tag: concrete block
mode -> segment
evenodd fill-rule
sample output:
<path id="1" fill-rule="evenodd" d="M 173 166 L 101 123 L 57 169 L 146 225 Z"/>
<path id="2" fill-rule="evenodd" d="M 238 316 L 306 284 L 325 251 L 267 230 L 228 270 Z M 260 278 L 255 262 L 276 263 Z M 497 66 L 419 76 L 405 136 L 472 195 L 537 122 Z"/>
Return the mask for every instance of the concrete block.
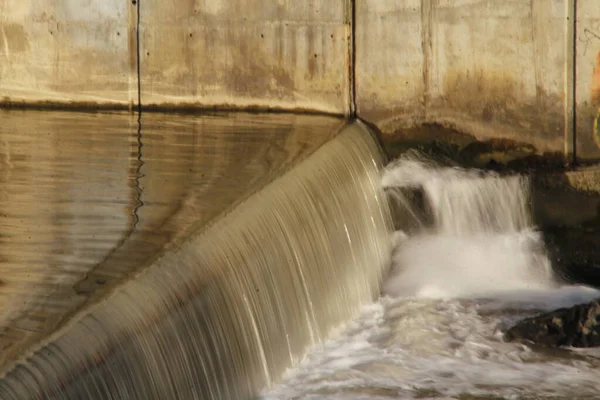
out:
<path id="1" fill-rule="evenodd" d="M 80 103 L 87 105 L 109 104 L 126 107 L 136 98 L 135 47 L 132 19 L 136 7 L 128 1 L 116 0 L 47 0 L 42 2 L 31 0 L 0 0 L 0 103 Z"/>
<path id="2" fill-rule="evenodd" d="M 355 52 L 356 90 L 356 105 L 358 114 L 368 120 L 377 121 L 390 117 L 406 119 L 423 114 L 424 110 L 422 102 L 424 93 L 424 58 L 422 43 L 423 29 L 420 0 L 380 0 L 374 1 L 356 0 Z"/>
<path id="3" fill-rule="evenodd" d="M 562 0 L 535 0 L 527 1 L 479 1 L 465 2 L 461 7 L 450 1 L 442 2 L 433 7 L 431 73 L 428 84 L 430 101 L 427 105 L 427 117 L 436 120 L 452 122 L 457 125 L 465 122 L 465 130 L 478 135 L 495 137 L 502 136 L 517 140 L 530 142 L 540 151 L 564 151 L 565 122 L 564 115 L 566 82 L 564 73 L 566 61 L 565 47 L 566 9 Z"/>
<path id="4" fill-rule="evenodd" d="M 158 0 L 146 0 L 141 6 L 141 68 L 142 104 L 148 107 L 180 108 L 189 107 L 294 109 L 336 113 L 348 113 L 350 101 L 349 1 L 324 2 L 281 0 L 267 3 L 256 0 L 182 0 L 176 4 Z"/>
<path id="5" fill-rule="evenodd" d="M 357 108 L 362 117 L 377 124 L 385 133 L 423 123 L 438 123 L 475 136 L 479 139 L 501 137 L 533 143 L 540 152 L 565 151 L 566 67 L 567 63 L 565 39 L 568 26 L 565 0 L 473 0 L 375 1 L 357 0 Z"/>
<path id="6" fill-rule="evenodd" d="M 576 94 L 577 116 L 576 126 L 577 142 L 577 156 L 581 161 L 600 160 L 600 130 L 595 129 L 595 121 L 600 111 L 600 2 L 592 0 L 581 0 L 577 2 L 576 49 Z"/>

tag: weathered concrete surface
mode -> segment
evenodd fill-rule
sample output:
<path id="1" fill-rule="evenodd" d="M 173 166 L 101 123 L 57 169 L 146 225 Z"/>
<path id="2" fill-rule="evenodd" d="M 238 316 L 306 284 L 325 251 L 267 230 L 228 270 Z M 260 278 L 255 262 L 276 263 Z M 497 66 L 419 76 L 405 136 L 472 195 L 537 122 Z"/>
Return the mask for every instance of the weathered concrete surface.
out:
<path id="1" fill-rule="evenodd" d="M 103 105 L 125 107 L 134 105 L 139 95 L 146 109 L 197 109 L 202 108 L 303 110 L 343 114 L 353 112 L 352 91 L 356 93 L 357 114 L 387 132 L 433 123 L 482 139 L 505 138 L 532 144 L 538 153 L 557 153 L 569 162 L 574 152 L 580 161 L 600 160 L 600 129 L 594 130 L 594 121 L 600 107 L 600 2 L 593 0 L 403 0 L 342 0 L 327 2 L 281 0 L 266 3 L 258 0 L 183 0 L 176 5 L 164 1 L 76 0 L 0 0 L 0 105 L 27 103 L 91 106 Z M 352 3 L 355 7 L 355 43 L 351 31 Z M 137 38 L 138 9 L 140 13 L 139 58 Z M 138 60 L 141 74 L 141 95 L 138 91 Z"/>
<path id="2" fill-rule="evenodd" d="M 349 78 L 350 54 L 349 37 L 350 1 L 317 2 L 309 0 L 285 0 L 266 2 L 256 0 L 212 1 L 186 0 L 175 3 L 158 0 L 145 0 L 141 7 L 141 66 L 142 104 L 147 107 L 194 107 L 300 109 L 337 113 L 348 113 L 350 105 L 350 83 Z"/>
<path id="3" fill-rule="evenodd" d="M 358 114 L 369 120 L 380 121 L 385 118 L 397 117 L 407 119 L 424 113 L 423 101 L 424 87 L 423 73 L 424 57 L 422 43 L 423 29 L 421 15 L 421 0 L 390 1 L 386 0 L 375 1 L 357 0 L 356 5 L 356 66 L 356 105 Z"/>
<path id="4" fill-rule="evenodd" d="M 570 152 L 571 134 L 566 112 L 569 92 L 567 41 L 569 24 L 567 3 L 563 0 L 531 0 L 527 1 L 469 0 L 454 1 L 444 0 L 386 0 L 374 1 L 358 0 L 356 28 L 356 79 L 357 108 L 359 115 L 376 124 L 386 133 L 424 123 L 438 123 L 475 136 L 479 139 L 501 137 L 530 142 L 541 152 Z"/>
<path id="5" fill-rule="evenodd" d="M 140 60 L 143 101 L 148 108 L 229 108 L 294 109 L 343 114 L 350 112 L 350 1 L 316 3 L 311 0 L 264 3 L 256 0 L 216 1 L 186 0 L 175 5 L 165 1 L 149 0 L 142 2 L 115 0 L 66 1 L 0 0 L 0 105 L 38 104 L 42 106 L 71 105 L 86 107 L 109 106 L 126 107 L 134 104 L 138 97 L 137 13 L 140 8 Z"/>
<path id="6" fill-rule="evenodd" d="M 600 110 L 600 2 L 592 0 L 577 1 L 576 72 L 577 129 L 577 154 L 579 159 L 600 159 L 600 131 L 595 131 L 594 121 Z"/>
<path id="7" fill-rule="evenodd" d="M 129 1 L 115 0 L 96 0 L 90 1 L 68 0 L 0 0 L 0 101 L 5 104 L 66 102 L 97 105 L 108 104 L 125 107 L 136 98 L 135 68 L 136 64 L 135 53 L 131 51 L 135 46 L 131 13 L 135 13 L 135 8 Z"/>

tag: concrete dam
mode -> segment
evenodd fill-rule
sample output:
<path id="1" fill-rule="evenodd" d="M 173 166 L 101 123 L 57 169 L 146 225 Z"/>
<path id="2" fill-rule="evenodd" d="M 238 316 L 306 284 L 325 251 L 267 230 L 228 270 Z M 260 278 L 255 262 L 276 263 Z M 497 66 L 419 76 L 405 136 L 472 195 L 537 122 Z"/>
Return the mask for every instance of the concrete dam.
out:
<path id="1" fill-rule="evenodd" d="M 430 399 L 507 399 L 594 398 L 600 389 L 594 373 L 600 362 L 594 350 L 573 353 L 569 349 L 547 350 L 503 340 L 501 334 L 519 318 L 600 298 L 600 168 L 600 4 L 594 0 L 342 0 L 336 1 L 180 0 L 177 4 L 152 0 L 64 1 L 0 0 L 0 399 Z"/>

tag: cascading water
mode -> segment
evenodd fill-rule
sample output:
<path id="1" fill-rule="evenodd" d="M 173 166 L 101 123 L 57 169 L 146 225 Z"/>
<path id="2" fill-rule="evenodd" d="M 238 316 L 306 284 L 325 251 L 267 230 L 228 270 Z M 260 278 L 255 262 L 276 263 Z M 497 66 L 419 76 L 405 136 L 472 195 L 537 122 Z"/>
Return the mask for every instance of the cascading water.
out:
<path id="1" fill-rule="evenodd" d="M 387 168 L 383 181 L 385 187 L 402 190 L 408 188 L 423 190 L 425 206 L 432 215 L 432 226 L 411 236 L 399 246 L 394 258 L 398 273 L 386 282 L 386 292 L 395 295 L 409 295 L 435 297 L 486 296 L 495 292 L 516 289 L 542 289 L 551 287 L 554 283 L 550 262 L 546 256 L 540 235 L 532 228 L 528 199 L 528 180 L 521 176 L 502 177 L 492 173 L 485 173 L 454 168 L 439 168 L 410 156 L 406 156 Z M 397 191 L 396 197 L 402 196 Z"/>
<path id="2" fill-rule="evenodd" d="M 389 166 L 380 182 L 381 152 L 359 122 L 349 126 L 315 152 L 310 151 L 273 176 L 267 174 L 261 190 L 230 206 L 214 206 L 209 195 L 185 197 L 190 208 L 175 213 L 186 229 L 174 236 L 159 257 L 151 256 L 138 274 L 106 291 L 101 297 L 5 368 L 0 379 L 0 399 L 254 399 L 264 387 L 263 399 L 369 399 L 404 398 L 501 399 L 596 398 L 600 387 L 595 369 L 600 367 L 600 356 L 592 353 L 542 352 L 502 340 L 502 328 L 531 312 L 582 302 L 600 296 L 594 289 L 561 286 L 553 279 L 542 241 L 529 219 L 528 180 L 448 167 L 410 155 Z M 250 160 L 242 175 L 223 175 L 239 186 L 265 169 L 262 164 L 288 165 L 277 154 L 289 152 L 280 133 Z M 116 276 L 128 251 L 89 277 Z M 11 168 L 1 179 L 22 189 L 21 181 L 9 176 L 20 172 L 18 160 L 5 157 L 3 163 Z M 189 161 L 211 154 L 224 132 L 209 137 L 201 152 L 188 154 Z M 391 227 L 383 186 L 391 196 L 399 230 L 390 241 Z M 188 221 L 199 211 L 213 216 L 208 225 Z M 218 157 L 208 160 L 215 180 L 221 176 Z M 330 341 L 321 344 L 333 328 L 353 317 Z M 291 146 L 310 149 L 314 141 L 294 140 Z M 148 175 L 154 157 L 146 152 L 145 171 Z M 17 326 L 9 344 L 28 326 Z M 60 204 L 66 201 L 64 191 L 56 190 Z M 198 181 L 185 182 L 190 193 Z M 14 280 L 14 289 L 27 280 Z M 301 360 L 309 345 L 314 350 Z M 11 154 L 5 145 L 0 151 Z"/>
<path id="3" fill-rule="evenodd" d="M 375 141 L 358 122 L 344 128 L 338 135 L 291 169 L 206 226 L 200 226 L 190 235 L 173 244 L 148 267 L 96 303 L 78 313 L 43 342 L 7 368 L 0 380 L 0 399 L 184 399 L 233 400 L 254 398 L 263 387 L 279 380 L 285 368 L 296 364 L 308 346 L 317 344 L 326 338 L 332 328 L 358 313 L 359 307 L 377 298 L 384 269 L 389 266 L 391 220 L 379 179 L 383 156 Z"/>
<path id="4" fill-rule="evenodd" d="M 600 292 L 590 288 L 561 285 L 553 276 L 541 237 L 531 222 L 528 180 L 521 176 L 506 176 L 439 165 L 415 153 L 408 153 L 385 169 L 382 181 L 390 196 L 398 230 L 393 236 L 396 243 L 391 271 L 384 279 L 383 295 L 377 302 L 364 308 L 362 315 L 342 328 L 337 336 L 309 354 L 299 367 L 288 371 L 284 382 L 263 393 L 263 400 L 340 399 L 380 400 L 390 398 L 415 399 L 553 399 L 558 398 L 581 399 L 598 398 L 600 389 L 595 369 L 600 366 L 600 354 L 591 352 L 578 353 L 533 351 L 525 345 L 504 342 L 501 330 L 518 319 L 535 312 L 583 302 L 600 296 Z"/>

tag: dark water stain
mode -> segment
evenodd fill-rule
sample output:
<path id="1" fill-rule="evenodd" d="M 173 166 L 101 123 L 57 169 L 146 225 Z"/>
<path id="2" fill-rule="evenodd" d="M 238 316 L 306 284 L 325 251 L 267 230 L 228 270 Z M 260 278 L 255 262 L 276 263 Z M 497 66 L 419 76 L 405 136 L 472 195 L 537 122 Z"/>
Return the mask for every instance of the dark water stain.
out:
<path id="1" fill-rule="evenodd" d="M 29 50 L 30 46 L 28 36 L 23 26 L 19 24 L 13 23 L 5 23 L 0 26 L 0 29 L 7 40 L 6 44 L 8 49 L 11 53 L 20 53 Z"/>

